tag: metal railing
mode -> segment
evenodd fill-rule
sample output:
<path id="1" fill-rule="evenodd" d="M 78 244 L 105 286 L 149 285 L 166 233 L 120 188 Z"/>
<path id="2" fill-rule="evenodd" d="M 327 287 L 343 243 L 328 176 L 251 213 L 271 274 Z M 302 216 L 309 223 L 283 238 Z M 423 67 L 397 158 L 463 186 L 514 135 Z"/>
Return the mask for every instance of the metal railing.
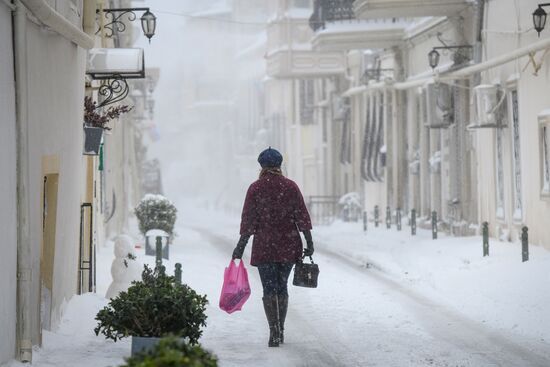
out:
<path id="1" fill-rule="evenodd" d="M 331 223 L 335 220 L 339 213 L 338 203 L 339 197 L 335 196 L 308 196 L 306 199 L 306 205 L 310 214 L 312 220 L 314 224 L 319 225 L 326 225 Z"/>
<path id="2" fill-rule="evenodd" d="M 314 6 L 314 11 L 309 20 L 310 27 L 314 31 L 325 28 L 326 23 L 329 22 L 351 20 L 356 19 L 353 10 L 353 6 L 354 0 L 316 0 Z"/>

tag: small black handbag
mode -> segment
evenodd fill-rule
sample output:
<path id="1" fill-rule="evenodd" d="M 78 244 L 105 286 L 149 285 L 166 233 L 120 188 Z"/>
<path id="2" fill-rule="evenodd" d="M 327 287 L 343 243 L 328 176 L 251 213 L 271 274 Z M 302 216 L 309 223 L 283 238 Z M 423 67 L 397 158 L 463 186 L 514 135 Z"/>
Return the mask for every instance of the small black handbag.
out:
<path id="1" fill-rule="evenodd" d="M 302 287 L 315 288 L 317 287 L 319 271 L 318 265 L 314 263 L 312 258 L 313 257 L 309 256 L 311 263 L 304 263 L 303 258 L 296 263 L 294 270 L 293 285 Z"/>

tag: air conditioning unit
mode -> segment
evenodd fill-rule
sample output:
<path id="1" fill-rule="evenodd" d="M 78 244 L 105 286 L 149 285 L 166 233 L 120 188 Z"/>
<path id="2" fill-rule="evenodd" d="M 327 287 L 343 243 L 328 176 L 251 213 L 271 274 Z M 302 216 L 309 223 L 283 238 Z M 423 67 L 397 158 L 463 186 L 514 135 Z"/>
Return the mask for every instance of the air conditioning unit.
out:
<path id="1" fill-rule="evenodd" d="M 428 120 L 426 126 L 429 128 L 448 128 L 454 121 L 454 100 L 452 87 L 446 84 L 440 83 L 431 83 L 427 85 L 427 118 Z"/>
<path id="2" fill-rule="evenodd" d="M 469 129 L 482 128 L 497 128 L 505 126 L 506 94 L 504 90 L 499 85 L 491 84 L 485 84 L 475 87 L 474 89 L 476 116 L 476 121 L 469 125 L 468 126 Z"/>

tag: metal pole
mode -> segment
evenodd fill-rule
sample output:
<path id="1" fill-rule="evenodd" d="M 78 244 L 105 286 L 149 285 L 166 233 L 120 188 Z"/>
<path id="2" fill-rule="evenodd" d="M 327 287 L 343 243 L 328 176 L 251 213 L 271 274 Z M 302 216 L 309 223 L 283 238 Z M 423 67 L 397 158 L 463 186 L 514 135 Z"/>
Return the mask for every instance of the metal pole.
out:
<path id="1" fill-rule="evenodd" d="M 175 266 L 175 277 L 177 285 L 182 283 L 182 267 L 181 263 L 176 263 Z"/>
<path id="2" fill-rule="evenodd" d="M 367 230 L 367 212 L 366 209 L 363 213 L 363 229 L 365 233 Z"/>
<path id="3" fill-rule="evenodd" d="M 482 225 L 483 225 L 482 231 L 483 237 L 483 256 L 489 256 L 489 231 L 488 227 L 489 223 L 485 221 Z"/>
<path id="4" fill-rule="evenodd" d="M 156 239 L 156 260 L 155 265 L 160 271 L 160 267 L 162 266 L 162 238 L 161 236 L 157 236 Z"/>
<path id="5" fill-rule="evenodd" d="M 386 209 L 386 225 L 387 229 L 390 229 L 391 227 L 391 211 L 389 205 Z"/>
<path id="6" fill-rule="evenodd" d="M 437 213 L 436 211 L 432 211 L 432 237 L 434 240 L 437 239 L 438 232 L 437 225 Z"/>
<path id="7" fill-rule="evenodd" d="M 522 262 L 525 262 L 529 260 L 528 238 L 528 227 L 524 226 L 522 229 L 521 239 L 522 243 Z"/>
<path id="8" fill-rule="evenodd" d="M 416 235 L 416 211 L 417 210 L 413 209 L 411 211 L 411 235 Z"/>
<path id="9" fill-rule="evenodd" d="M 377 205 L 375 205 L 374 210 L 374 215 L 375 227 L 378 227 L 379 223 L 379 206 Z"/>
<path id="10" fill-rule="evenodd" d="M 396 211 L 396 220 L 397 230 L 400 231 L 401 231 L 402 227 L 402 219 L 401 210 L 399 207 Z"/>

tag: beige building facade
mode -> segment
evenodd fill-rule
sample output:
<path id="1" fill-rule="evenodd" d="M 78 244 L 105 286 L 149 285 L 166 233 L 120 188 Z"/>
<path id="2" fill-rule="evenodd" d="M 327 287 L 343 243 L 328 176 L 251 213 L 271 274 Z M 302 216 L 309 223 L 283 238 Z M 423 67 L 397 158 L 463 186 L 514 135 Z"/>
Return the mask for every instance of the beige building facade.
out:
<path id="1" fill-rule="evenodd" d="M 74 294 L 95 291 L 94 257 L 96 245 L 104 241 L 104 215 L 101 198 L 105 196 L 104 175 L 100 171 L 105 162 L 102 156 L 83 156 L 84 95 L 98 96 L 86 76 L 87 50 L 95 47 L 121 47 L 96 37 L 96 7 L 120 5 L 93 1 L 72 1 L 52 3 L 39 0 L 21 0 L 0 2 L 0 46 L 3 51 L 0 57 L 0 103 L 3 112 L 0 123 L 3 176 L 1 183 L 1 229 L 4 235 L 0 271 L 0 290 L 3 296 L 0 302 L 0 328 L 2 332 L 2 344 L 0 348 L 0 363 L 16 358 L 22 361 L 32 361 L 32 347 L 42 344 L 42 330 L 54 330 L 59 324 L 66 304 Z M 105 145 L 120 146 L 124 138 L 129 139 L 124 149 L 117 153 L 122 158 L 113 160 L 132 173 L 124 174 L 124 179 L 112 172 L 107 179 L 122 182 L 127 187 L 139 187 L 133 131 L 114 130 Z M 136 190 L 128 190 L 134 200 L 139 194 Z M 128 221 L 131 202 L 122 221 Z"/>
<path id="2" fill-rule="evenodd" d="M 549 232 L 544 227 L 549 208 L 548 108 L 545 104 L 547 45 L 545 31 L 537 38 L 531 14 L 538 6 L 538 2 L 490 1 L 429 1 L 357 0 L 353 1 L 273 1 L 268 26 L 266 100 L 266 116 L 278 116 L 284 131 L 282 145 L 289 162 L 288 174 L 302 184 L 306 196 L 340 197 L 349 192 L 359 193 L 362 208 L 372 221 L 377 206 L 380 221 L 384 221 L 387 207 L 394 223 L 397 210 L 406 218 L 414 209 L 420 226 L 430 227 L 432 214 L 436 213 L 440 229 L 455 235 L 480 234 L 482 222 L 488 222 L 491 236 L 518 243 L 523 227 L 528 228 L 530 242 L 550 248 Z M 428 55 L 434 48 L 439 54 L 438 65 L 430 66 Z M 302 120 L 313 109 L 311 120 Z M 309 22 L 310 29 L 299 28 Z"/>

